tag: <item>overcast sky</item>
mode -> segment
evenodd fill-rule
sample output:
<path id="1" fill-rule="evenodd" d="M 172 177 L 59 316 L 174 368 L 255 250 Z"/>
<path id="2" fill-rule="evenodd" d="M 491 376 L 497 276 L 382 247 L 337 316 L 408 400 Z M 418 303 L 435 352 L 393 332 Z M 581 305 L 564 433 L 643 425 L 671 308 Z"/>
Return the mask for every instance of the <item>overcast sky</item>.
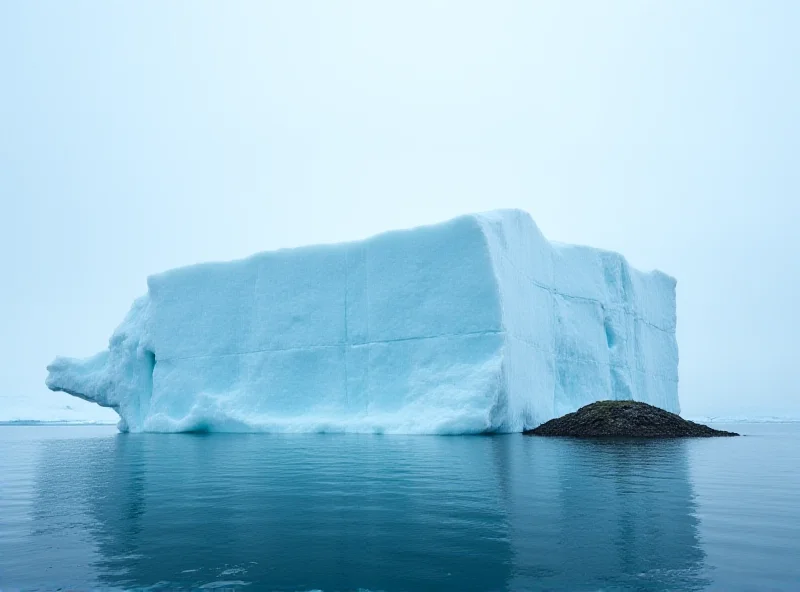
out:
<path id="1" fill-rule="evenodd" d="M 69 404 L 74 416 L 102 416 L 91 405 L 45 390 L 45 366 L 58 354 L 85 356 L 101 350 L 151 273 L 193 262 L 241 257 L 260 250 L 365 237 L 384 230 L 439 221 L 463 213 L 511 206 L 528 210 L 548 238 L 621 251 L 636 267 L 661 269 L 677 278 L 681 404 L 685 415 L 800 415 L 800 278 L 800 1 L 769 1 L 443 2 L 37 2 L 0 2 L 0 251 L 3 279 L 0 289 L 0 417 L 52 417 Z"/>

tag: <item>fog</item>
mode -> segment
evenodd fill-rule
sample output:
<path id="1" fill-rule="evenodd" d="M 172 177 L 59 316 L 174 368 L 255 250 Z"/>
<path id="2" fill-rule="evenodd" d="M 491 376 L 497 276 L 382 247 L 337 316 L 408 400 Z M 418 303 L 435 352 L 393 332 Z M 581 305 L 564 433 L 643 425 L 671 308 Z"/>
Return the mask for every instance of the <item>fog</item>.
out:
<path id="1" fill-rule="evenodd" d="M 45 366 L 58 354 L 85 356 L 102 349 L 150 274 L 197 261 L 234 259 L 265 249 L 362 238 L 384 230 L 440 221 L 464 213 L 506 207 L 527 209 L 548 238 L 616 250 L 641 269 L 658 268 L 677 278 L 681 405 L 685 415 L 800 415 L 800 376 L 796 369 L 800 320 L 795 301 L 800 285 L 800 157 L 800 4 L 789 2 L 684 1 L 672 2 L 235 2 L 50 3 L 32 1 L 0 3 L 0 254 L 4 276 L 0 296 L 0 417 L 114 417 L 112 413 L 44 388 Z"/>

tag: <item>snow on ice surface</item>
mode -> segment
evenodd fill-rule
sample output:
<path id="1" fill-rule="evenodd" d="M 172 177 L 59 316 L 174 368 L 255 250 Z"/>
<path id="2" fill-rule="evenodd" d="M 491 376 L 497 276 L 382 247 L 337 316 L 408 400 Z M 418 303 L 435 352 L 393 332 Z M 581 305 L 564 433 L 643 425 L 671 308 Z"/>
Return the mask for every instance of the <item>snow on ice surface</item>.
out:
<path id="1" fill-rule="evenodd" d="M 47 386 L 119 411 L 122 431 L 197 431 L 350 432 L 446 434 L 520 431 L 600 399 L 634 399 L 678 413 L 675 279 L 657 271 L 644 273 L 632 269 L 621 255 L 589 248 L 549 243 L 526 213 L 512 209 L 461 217 L 439 225 L 386 233 L 361 242 L 264 252 L 240 261 L 198 264 L 149 277 L 147 294 L 135 301 L 127 317 L 111 337 L 108 350 L 84 360 L 57 358 L 49 367 Z"/>

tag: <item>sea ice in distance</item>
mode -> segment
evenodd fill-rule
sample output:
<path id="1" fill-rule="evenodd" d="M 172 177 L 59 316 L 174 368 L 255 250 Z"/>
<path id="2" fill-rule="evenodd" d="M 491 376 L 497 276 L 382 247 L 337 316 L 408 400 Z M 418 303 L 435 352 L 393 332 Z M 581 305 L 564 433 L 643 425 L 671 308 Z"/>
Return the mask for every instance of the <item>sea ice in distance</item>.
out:
<path id="1" fill-rule="evenodd" d="M 148 277 L 148 293 L 135 301 L 129 313 L 111 337 L 108 349 L 88 359 L 56 358 L 48 368 L 47 386 L 117 410 L 120 430 L 136 432 L 231 431 L 457 434 L 521 431 L 600 399 L 633 399 L 679 413 L 675 280 L 659 271 L 643 273 L 631 268 L 620 254 L 585 247 L 554 244 L 545 239 L 527 213 L 513 209 L 463 216 L 442 224 L 382 234 L 360 242 L 263 252 L 239 261 L 197 264 Z"/>

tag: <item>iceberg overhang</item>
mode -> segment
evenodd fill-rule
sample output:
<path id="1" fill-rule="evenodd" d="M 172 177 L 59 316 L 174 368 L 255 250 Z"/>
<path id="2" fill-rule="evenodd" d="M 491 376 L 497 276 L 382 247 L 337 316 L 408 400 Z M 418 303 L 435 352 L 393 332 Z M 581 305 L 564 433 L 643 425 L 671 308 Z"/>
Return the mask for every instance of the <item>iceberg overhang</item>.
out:
<path id="1" fill-rule="evenodd" d="M 360 242 L 264 252 L 239 261 L 193 265 L 149 277 L 147 294 L 135 301 L 129 314 L 111 337 L 108 349 L 88 359 L 57 358 L 48 368 L 47 386 L 117 410 L 121 429 L 134 432 L 221 431 L 414 433 L 437 434 L 519 432 L 600 399 L 638 400 L 678 413 L 675 280 L 659 271 L 644 273 L 632 269 L 621 255 L 597 249 L 551 243 L 544 238 L 528 214 L 512 209 L 459 217 L 442 224 L 382 234 Z"/>

